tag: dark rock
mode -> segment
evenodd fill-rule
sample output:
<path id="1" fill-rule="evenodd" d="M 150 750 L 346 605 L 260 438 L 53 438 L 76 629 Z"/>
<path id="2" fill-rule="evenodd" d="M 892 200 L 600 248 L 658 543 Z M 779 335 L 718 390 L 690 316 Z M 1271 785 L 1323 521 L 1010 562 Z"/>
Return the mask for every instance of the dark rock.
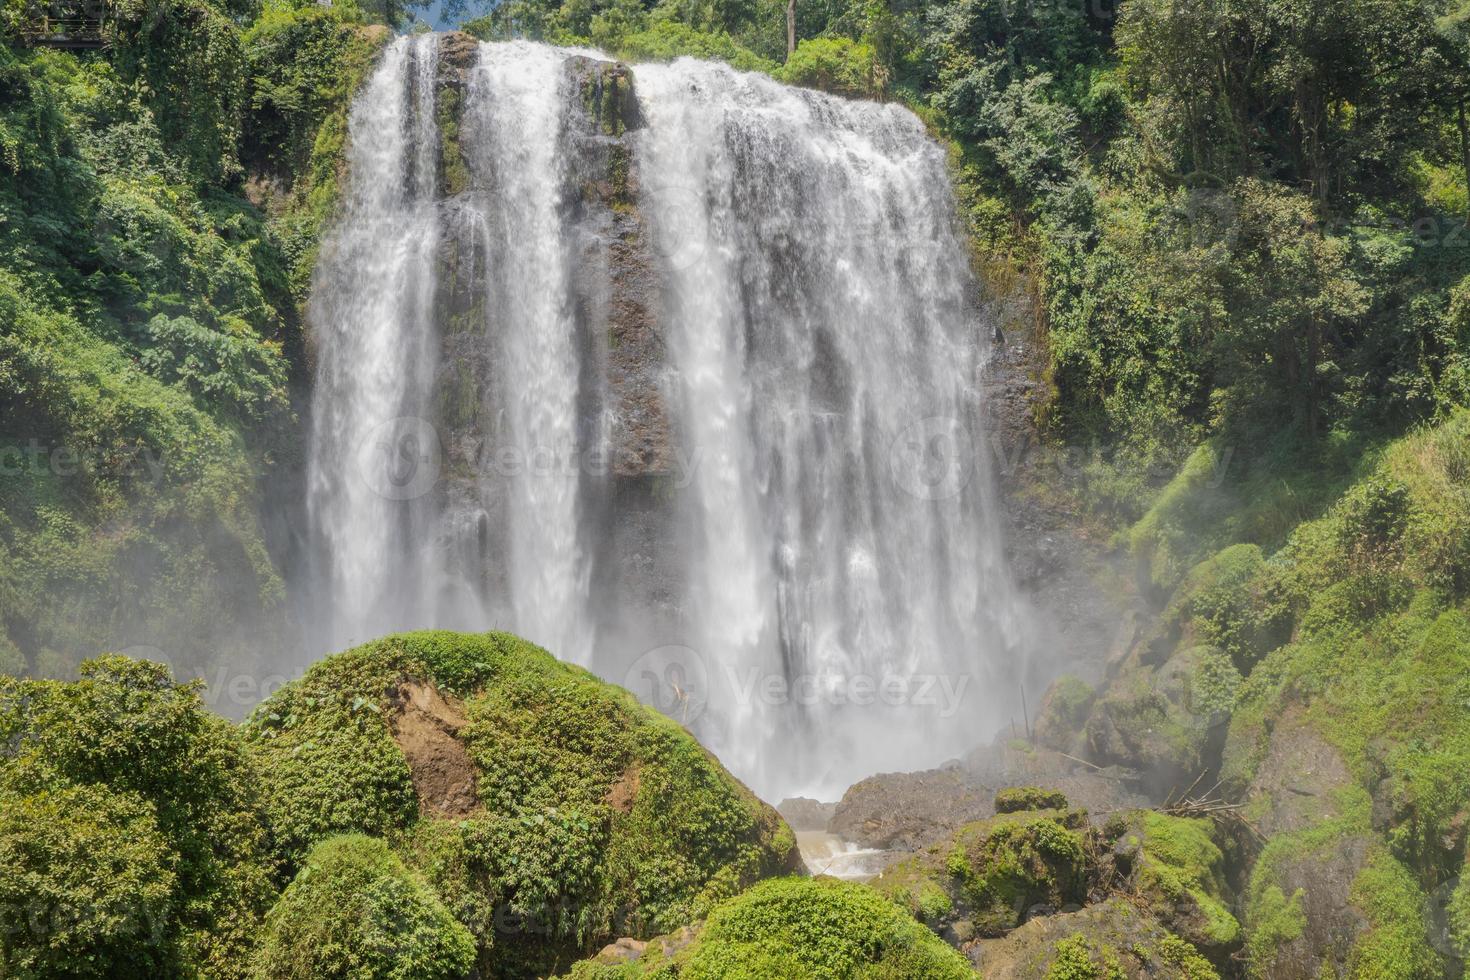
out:
<path id="1" fill-rule="evenodd" d="M 1044 980 L 1057 976 L 1102 976 L 1134 978 L 1192 978 L 1204 976 L 1209 964 L 1169 933 L 1158 921 L 1121 898 L 1069 912 L 1033 918 L 1001 939 L 977 940 L 967 952 L 987 980 Z M 1104 972 L 1106 965 L 1115 965 L 1116 972 Z M 1085 957 L 1089 967 L 1081 967 L 1077 961 Z M 1066 966 L 1057 963 L 1065 956 Z M 1057 946 L 1067 940 L 1062 950 Z"/>
<path id="2" fill-rule="evenodd" d="M 993 815 L 994 788 L 962 770 L 950 770 L 880 774 L 864 780 L 849 788 L 835 808 L 829 827 L 831 833 L 864 847 L 915 851 L 943 839 L 962 824 Z"/>
<path id="3" fill-rule="evenodd" d="M 1286 711 L 1272 730 L 1265 757 L 1257 768 L 1255 777 L 1245 794 L 1257 829 L 1267 837 L 1298 831 L 1341 815 L 1336 791 L 1352 784 L 1352 777 L 1340 753 L 1312 728 L 1301 709 L 1293 708 Z"/>
<path id="4" fill-rule="evenodd" d="M 1246 926 L 1278 939 L 1274 945 L 1260 944 L 1259 961 L 1252 964 L 1264 976 L 1279 977 L 1345 976 L 1355 943 L 1371 924 L 1354 900 L 1353 885 L 1367 862 L 1372 845 L 1365 836 L 1351 835 L 1332 841 L 1328 846 L 1302 850 L 1275 862 L 1264 877 L 1285 903 L 1279 909 L 1258 901 Z M 1293 927 L 1283 930 L 1272 918 L 1287 917 Z M 1284 911 L 1293 906 L 1300 912 Z"/>
<path id="5" fill-rule="evenodd" d="M 826 832 L 838 804 L 823 802 L 808 798 L 787 798 L 777 805 L 777 809 L 794 831 L 813 831 Z"/>

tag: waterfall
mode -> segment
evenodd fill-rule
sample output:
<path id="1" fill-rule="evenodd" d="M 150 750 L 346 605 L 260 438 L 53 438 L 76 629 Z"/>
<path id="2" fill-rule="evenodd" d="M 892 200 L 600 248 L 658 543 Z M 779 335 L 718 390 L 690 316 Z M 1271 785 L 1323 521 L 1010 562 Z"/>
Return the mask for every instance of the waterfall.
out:
<path id="1" fill-rule="evenodd" d="M 308 465 L 307 507 L 315 542 L 314 558 L 327 565 L 317 585 L 321 635 L 335 645 L 367 640 L 417 618 L 431 607 L 425 581 L 431 502 L 420 492 L 435 479 L 439 452 L 436 432 L 426 420 L 436 358 L 431 288 L 438 235 L 436 136 L 433 107 L 436 44 L 429 37 L 395 40 L 352 108 L 349 120 L 348 180 L 339 224 L 323 241 L 308 311 L 315 335 L 318 362 Z"/>
<path id="2" fill-rule="evenodd" d="M 1026 627 L 1005 566 L 981 426 L 979 383 L 988 337 L 951 200 L 943 151 L 904 108 L 836 98 L 689 59 L 628 69 L 596 54 L 521 42 L 474 45 L 431 37 L 395 40 L 354 105 L 345 205 L 319 260 L 310 313 L 318 354 L 308 501 L 317 558 L 318 643 L 329 648 L 396 628 L 508 628 L 631 689 L 692 728 L 731 768 L 765 794 L 834 793 L 872 771 L 929 766 L 965 751 L 1010 719 Z"/>

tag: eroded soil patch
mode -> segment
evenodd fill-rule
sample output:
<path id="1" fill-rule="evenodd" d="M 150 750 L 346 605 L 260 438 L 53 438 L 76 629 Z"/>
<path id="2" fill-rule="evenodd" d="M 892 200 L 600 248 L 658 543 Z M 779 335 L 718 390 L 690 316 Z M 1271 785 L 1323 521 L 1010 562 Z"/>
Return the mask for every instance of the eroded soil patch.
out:
<path id="1" fill-rule="evenodd" d="M 457 818 L 480 810 L 473 762 L 458 735 L 467 722 L 461 703 L 442 695 L 431 683 L 409 679 L 395 688 L 391 699 L 394 710 L 390 723 L 393 737 L 406 757 L 417 796 L 423 811 Z"/>

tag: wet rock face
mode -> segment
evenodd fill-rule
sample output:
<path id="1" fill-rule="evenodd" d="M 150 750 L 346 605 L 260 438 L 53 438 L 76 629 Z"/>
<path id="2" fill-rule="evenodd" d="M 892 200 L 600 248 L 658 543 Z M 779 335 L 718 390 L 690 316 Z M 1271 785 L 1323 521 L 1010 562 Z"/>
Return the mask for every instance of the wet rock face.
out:
<path id="1" fill-rule="evenodd" d="M 983 375 L 985 431 L 975 433 L 976 451 L 987 456 L 1000 491 L 1007 563 L 1041 623 L 1037 649 L 1026 678 L 1033 713 L 1042 691 L 1062 673 L 1075 674 L 1091 685 L 1099 684 L 1117 647 L 1130 643 L 1143 606 L 1128 582 L 1129 574 L 1104 537 L 1089 533 L 1089 519 L 1070 498 L 1066 488 L 1077 480 L 1086 457 L 1083 447 L 1056 446 L 1040 433 L 1035 417 L 1046 396 L 1044 344 L 1034 335 L 1035 314 L 1030 296 L 991 297 L 991 312 L 1005 328 L 996 338 Z"/>
<path id="2" fill-rule="evenodd" d="M 1349 976 L 1348 966 L 1358 939 L 1371 927 L 1368 918 L 1359 907 L 1353 885 L 1368 862 L 1372 845 L 1365 836 L 1349 835 L 1314 850 L 1305 849 L 1281 862 L 1258 884 L 1264 889 L 1278 890 L 1283 902 L 1256 900 L 1246 927 L 1278 941 L 1253 942 L 1252 970 L 1266 977 Z M 1275 928 L 1283 921 L 1291 922 L 1291 928 Z"/>

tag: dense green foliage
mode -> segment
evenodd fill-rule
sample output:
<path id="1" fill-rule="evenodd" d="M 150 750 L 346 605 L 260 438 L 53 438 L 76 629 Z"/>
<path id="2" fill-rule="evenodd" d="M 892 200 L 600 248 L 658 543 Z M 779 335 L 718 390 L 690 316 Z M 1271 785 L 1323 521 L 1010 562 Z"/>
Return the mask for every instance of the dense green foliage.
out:
<path id="1" fill-rule="evenodd" d="M 260 980 L 455 980 L 466 975 L 475 962 L 475 943 L 468 930 L 455 919 L 429 887 L 407 869 L 381 840 L 358 836 L 329 838 L 312 849 L 299 872 L 268 915 L 251 968 L 251 976 Z"/>
<path id="2" fill-rule="evenodd" d="M 282 861 L 296 867 L 309 847 L 333 833 L 358 832 L 394 839 L 482 942 L 488 968 L 506 976 L 564 965 L 618 935 L 652 936 L 679 927 L 761 877 L 792 868 L 795 840 L 780 818 L 728 775 L 684 730 L 589 674 L 507 634 L 416 633 L 393 637 L 329 658 L 263 703 L 246 724 L 247 739 L 262 774 L 262 795 Z M 409 682 L 430 683 L 464 719 L 458 735 L 473 766 L 477 802 L 453 821 L 432 818 L 422 809 L 405 752 L 395 737 L 392 718 Z"/>
<path id="3" fill-rule="evenodd" d="M 964 958 L 865 885 L 830 879 L 786 879 L 766 881 L 717 907 L 690 937 L 671 937 L 651 942 L 638 960 L 621 964 L 592 961 L 578 964 L 568 976 L 574 980 L 635 980 L 646 977 L 686 980 L 878 980 L 960 980 L 977 976 Z"/>
<path id="4" fill-rule="evenodd" d="M 1000 975 L 1077 977 L 1108 976 L 1107 962 L 1131 957 L 1145 975 L 1216 977 L 1201 950 L 1225 963 L 1240 945 L 1241 927 L 1228 909 L 1232 897 L 1225 879 L 1225 859 L 1210 822 L 1145 811 L 1121 811 L 1095 827 L 1059 793 L 1026 787 L 1002 792 L 997 798 L 998 817 L 961 826 L 948 840 L 884 870 L 872 884 L 877 891 L 941 935 L 963 944 L 981 938 L 1007 937 L 1001 962 L 1024 961 L 1024 965 Z"/>
<path id="5" fill-rule="evenodd" d="M 0 680 L 0 740 L 11 748 L 0 758 L 0 858 L 6 871 L 0 889 L 0 971 L 8 977 L 94 976 L 151 978 L 166 975 L 242 976 L 255 926 L 274 894 L 265 826 L 254 775 L 231 725 L 204 710 L 197 684 L 175 686 L 162 665 L 107 656 L 84 664 L 79 682 Z"/>
<path id="6" fill-rule="evenodd" d="M 66 675 L 85 654 L 118 647 L 152 647 L 194 672 L 222 663 L 244 664 L 281 623 L 285 588 L 267 543 L 262 501 L 287 493 L 297 453 L 292 388 L 305 371 L 300 316 L 317 230 L 335 194 L 346 102 L 383 35 L 358 26 L 356 7 L 272 6 L 246 31 L 241 10 L 198 0 L 169 0 L 156 4 L 118 4 L 106 27 L 111 45 L 97 53 L 30 50 L 0 44 L 0 667 Z M 17 1 L 0 10 L 7 32 L 24 24 L 27 7 Z"/>
<path id="7" fill-rule="evenodd" d="M 176 686 L 165 666 L 114 655 L 86 662 L 78 682 L 0 679 L 0 885 L 0 970 L 6 977 L 409 978 L 543 975 L 570 965 L 617 935 L 652 935 L 682 928 L 763 877 L 797 870 L 794 837 L 779 816 L 726 773 L 681 727 L 637 703 L 630 695 L 507 634 L 423 633 L 394 637 L 327 659 L 237 727 L 205 710 L 198 681 Z M 426 704 L 462 748 L 474 795 L 452 811 L 435 795 L 422 767 L 446 756 L 415 754 L 412 730 Z"/>

